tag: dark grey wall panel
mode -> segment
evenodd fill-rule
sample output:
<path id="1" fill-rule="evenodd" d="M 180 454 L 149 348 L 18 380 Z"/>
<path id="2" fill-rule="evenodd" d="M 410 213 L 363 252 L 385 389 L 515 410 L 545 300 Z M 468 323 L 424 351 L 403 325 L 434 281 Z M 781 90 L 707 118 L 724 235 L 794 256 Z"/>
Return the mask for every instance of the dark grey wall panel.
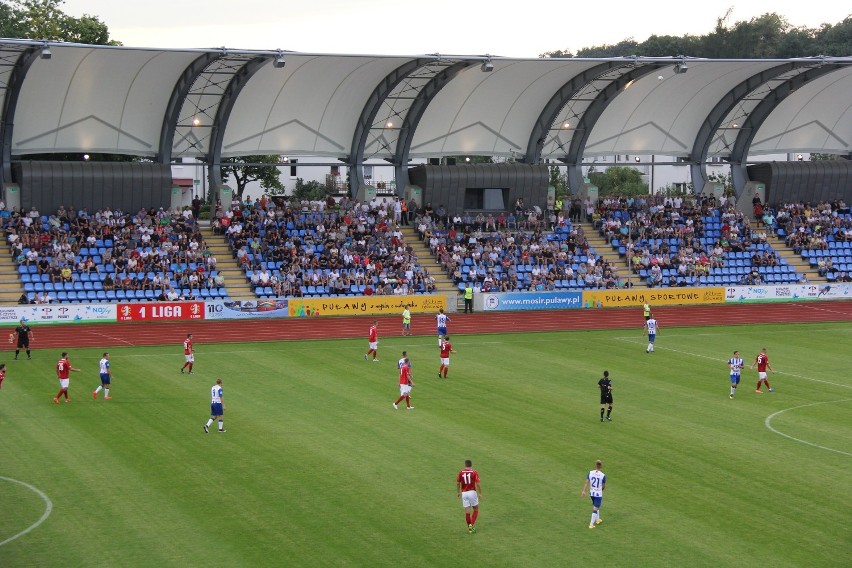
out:
<path id="1" fill-rule="evenodd" d="M 61 205 L 72 206 L 78 210 L 85 206 L 91 213 L 107 207 L 121 209 L 127 212 L 135 212 L 142 208 L 170 207 L 172 180 L 169 164 L 143 163 L 100 163 L 45 161 L 41 162 L 22 162 L 13 165 L 13 180 L 21 186 L 21 206 L 27 210 L 34 206 L 43 214 L 50 214 Z"/>
<path id="2" fill-rule="evenodd" d="M 537 205 L 546 210 L 546 196 L 549 179 L 549 168 L 544 165 L 513 163 L 505 164 L 485 164 L 446 166 L 423 165 L 409 169 L 409 178 L 412 184 L 420 186 L 423 191 L 423 203 L 431 203 L 435 207 L 443 203 L 450 214 L 463 211 L 466 188 L 503 188 L 508 189 L 507 209 L 513 207 L 515 201 L 521 196 L 529 207 Z"/>
<path id="3" fill-rule="evenodd" d="M 813 203 L 843 199 L 847 204 L 852 203 L 852 162 L 845 160 L 834 160 L 830 161 L 808 161 L 774 162 L 756 164 L 748 167 L 748 175 L 750 180 L 765 183 L 768 203 L 775 204 L 790 202 L 806 202 Z"/>

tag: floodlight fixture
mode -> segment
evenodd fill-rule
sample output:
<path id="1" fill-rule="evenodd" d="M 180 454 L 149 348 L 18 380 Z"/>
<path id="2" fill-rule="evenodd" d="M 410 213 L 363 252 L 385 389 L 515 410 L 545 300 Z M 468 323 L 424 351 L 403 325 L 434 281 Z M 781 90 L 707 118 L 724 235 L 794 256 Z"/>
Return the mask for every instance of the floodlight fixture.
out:
<path id="1" fill-rule="evenodd" d="M 42 44 L 40 56 L 41 59 L 48 60 L 52 58 L 52 53 L 46 40 Z"/>
<path id="2" fill-rule="evenodd" d="M 674 74 L 685 74 L 688 70 L 688 66 L 686 62 L 686 58 L 684 56 L 680 56 L 680 62 L 674 66 Z"/>
<path id="3" fill-rule="evenodd" d="M 273 62 L 273 68 L 284 68 L 286 64 L 286 60 L 285 59 L 282 51 L 278 50 L 277 54 Z"/>
<path id="4" fill-rule="evenodd" d="M 494 66 L 491 58 L 490 55 L 486 55 L 486 59 L 482 63 L 480 68 L 482 72 L 491 72 L 494 70 Z"/>

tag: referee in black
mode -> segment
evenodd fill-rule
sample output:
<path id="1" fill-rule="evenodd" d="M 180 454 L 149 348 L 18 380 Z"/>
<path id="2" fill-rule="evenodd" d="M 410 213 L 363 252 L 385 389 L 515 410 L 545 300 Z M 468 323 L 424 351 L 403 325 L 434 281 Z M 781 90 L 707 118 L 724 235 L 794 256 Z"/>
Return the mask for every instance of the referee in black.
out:
<path id="1" fill-rule="evenodd" d="M 606 420 L 611 421 L 611 416 L 613 402 L 612 391 L 612 386 L 608 371 L 606 369 L 603 373 L 603 377 L 597 382 L 601 392 L 600 401 L 601 406 L 600 411 L 600 422 L 604 421 L 605 406 L 606 408 Z"/>
<path id="2" fill-rule="evenodd" d="M 27 358 L 31 360 L 30 345 L 30 341 L 33 336 L 32 330 L 25 320 L 21 318 L 19 325 L 15 329 L 15 334 L 17 338 L 17 346 L 14 359 L 17 360 L 21 349 L 23 348 L 26 350 Z"/>

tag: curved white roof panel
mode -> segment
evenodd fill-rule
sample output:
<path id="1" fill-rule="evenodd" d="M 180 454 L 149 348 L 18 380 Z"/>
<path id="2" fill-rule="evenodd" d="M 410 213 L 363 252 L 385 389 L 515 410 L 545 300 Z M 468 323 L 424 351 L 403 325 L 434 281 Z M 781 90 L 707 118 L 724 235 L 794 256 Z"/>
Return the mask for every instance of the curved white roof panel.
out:
<path id="1" fill-rule="evenodd" d="M 13 150 L 15 154 L 38 153 L 89 152 L 123 153 L 134 155 L 156 155 L 165 110 L 176 80 L 184 69 L 197 55 L 189 52 L 102 49 L 95 47 L 51 47 L 52 59 L 36 59 L 28 73 L 23 85 L 15 115 Z"/>
<path id="2" fill-rule="evenodd" d="M 757 132 L 749 153 L 753 155 L 802 152 L 818 152 L 842 155 L 852 153 L 852 97 L 850 89 L 852 85 L 852 67 L 847 66 L 829 73 L 805 85 L 781 102 Z"/>
<path id="3" fill-rule="evenodd" d="M 385 76 L 410 59 L 342 56 L 308 56 L 287 54 L 285 68 L 276 68 L 268 64 L 252 78 L 240 94 L 229 121 L 222 151 L 223 156 L 254 154 L 278 154 L 340 157 L 350 153 L 356 123 L 371 93 Z"/>
<path id="4" fill-rule="evenodd" d="M 8 64 L 49 45 L 52 58 L 37 57 L 27 69 L 15 104 L 9 105 L 0 129 L 11 143 L 3 155 L 100 152 L 154 157 L 271 154 L 360 158 L 359 149 L 351 147 L 356 133 L 365 133 L 371 156 L 390 158 L 407 154 L 396 147 L 397 140 L 409 140 L 408 157 L 468 155 L 564 157 L 578 124 L 585 125 L 587 140 L 580 157 L 636 153 L 689 157 L 714 108 L 747 79 L 772 75 L 774 69 L 805 67 L 831 64 L 830 72 L 803 82 L 761 122 L 749 153 L 806 152 L 851 153 L 852 145 L 852 57 L 799 60 L 722 60 L 688 59 L 689 72 L 674 74 L 675 58 L 551 59 L 494 59 L 491 73 L 479 70 L 485 56 L 398 56 L 314 54 L 266 51 L 144 49 L 37 42 L 30 40 L 0 40 L 0 57 Z M 389 127 L 404 128 L 409 98 L 427 103 L 410 137 L 402 136 L 402 130 L 382 136 L 383 117 L 365 111 L 397 112 Z M 560 109 L 549 108 L 547 121 L 540 120 L 549 102 L 566 84 L 599 65 L 611 68 L 586 82 Z M 729 113 L 745 116 L 789 78 L 775 73 L 776 79 L 746 96 Z M 712 156 L 729 151 L 738 133 L 718 128 L 707 145 Z M 595 98 L 635 72 L 638 78 L 601 104 Z M 0 96 L 9 101 L 11 71 L 0 72 Z M 412 71 L 409 64 L 422 62 L 435 66 L 438 61 L 448 70 L 445 77 L 440 69 Z M 529 148 L 532 133 L 539 133 L 538 155 Z M 376 96 L 378 92 L 396 100 L 395 106 Z M 206 71 L 191 66 L 204 58 Z M 287 65 L 272 65 L 276 57 L 284 57 Z M 204 115 L 193 132 L 196 114 Z"/>
<path id="5" fill-rule="evenodd" d="M 510 156 L 525 153 L 534 124 L 551 97 L 574 76 L 599 63 L 594 61 L 539 60 L 507 61 L 495 59 L 493 72 L 483 73 L 477 65 L 467 69 L 441 91 L 430 104 L 418 127 L 413 141 L 410 156 L 415 157 L 467 154 Z"/>
<path id="6" fill-rule="evenodd" d="M 643 77 L 620 92 L 608 106 L 593 129 L 585 149 L 585 156 L 597 156 L 627 154 L 654 154 L 672 156 L 689 156 L 700 127 L 709 113 L 728 91 L 750 76 L 770 68 L 778 63 L 755 62 L 690 62 L 688 73 L 676 74 L 673 67 L 664 67 Z"/>

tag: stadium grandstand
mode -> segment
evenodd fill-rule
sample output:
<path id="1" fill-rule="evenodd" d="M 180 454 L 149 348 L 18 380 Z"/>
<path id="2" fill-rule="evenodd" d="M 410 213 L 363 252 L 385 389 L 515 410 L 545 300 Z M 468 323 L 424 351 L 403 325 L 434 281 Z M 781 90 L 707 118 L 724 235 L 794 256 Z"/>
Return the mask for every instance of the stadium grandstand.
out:
<path id="1" fill-rule="evenodd" d="M 457 293 L 470 283 L 481 291 L 509 291 L 847 281 L 852 265 L 852 218 L 847 204 L 852 196 L 852 56 L 771 60 L 712 60 L 679 56 L 661 57 L 512 59 L 487 56 L 377 56 L 218 49 L 155 49 L 2 39 L 0 77 L 3 204 L 0 212 L 7 254 L 0 262 L 0 299 L 4 302 L 97 302 Z M 303 157 L 348 176 L 348 193 L 324 200 L 239 199 L 222 176 L 222 159 L 248 155 Z M 689 168 L 692 190 L 688 195 L 600 196 L 586 175 L 592 161 L 607 156 L 670 158 L 655 165 Z M 172 175 L 171 165 L 186 158 L 202 162 L 210 194 L 210 216 L 202 219 Z M 558 211 L 547 177 L 552 164 L 566 172 L 572 204 Z M 365 166 L 378 160 L 394 169 L 393 191 L 379 191 L 364 174 Z M 708 163 L 729 164 L 735 195 L 726 194 L 708 177 Z M 830 153 L 839 159 L 820 163 L 796 160 L 757 164 L 764 156 Z M 456 164 L 456 156 L 490 156 L 500 164 Z M 131 155 L 133 162 L 88 160 L 91 154 Z M 47 160 L 54 155 L 81 156 L 63 161 Z"/>

